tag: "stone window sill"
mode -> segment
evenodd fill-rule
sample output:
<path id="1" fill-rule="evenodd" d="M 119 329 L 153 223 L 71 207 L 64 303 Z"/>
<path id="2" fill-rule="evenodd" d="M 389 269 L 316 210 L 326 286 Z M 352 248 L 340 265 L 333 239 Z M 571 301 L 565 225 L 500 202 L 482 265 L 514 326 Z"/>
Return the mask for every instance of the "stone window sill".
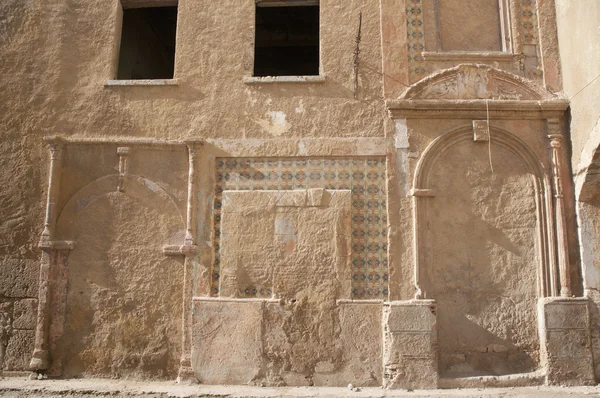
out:
<path id="1" fill-rule="evenodd" d="M 425 61 L 492 61 L 509 62 L 514 60 L 516 54 L 505 52 L 422 52 L 421 55 Z"/>
<path id="2" fill-rule="evenodd" d="M 319 75 L 315 76 L 278 76 L 256 77 L 244 77 L 244 83 L 249 84 L 277 83 L 323 83 L 326 81 L 326 77 L 323 75 Z"/>
<path id="3" fill-rule="evenodd" d="M 107 80 L 104 84 L 105 87 L 134 86 L 176 86 L 179 84 L 178 79 L 145 79 L 135 80 Z"/>

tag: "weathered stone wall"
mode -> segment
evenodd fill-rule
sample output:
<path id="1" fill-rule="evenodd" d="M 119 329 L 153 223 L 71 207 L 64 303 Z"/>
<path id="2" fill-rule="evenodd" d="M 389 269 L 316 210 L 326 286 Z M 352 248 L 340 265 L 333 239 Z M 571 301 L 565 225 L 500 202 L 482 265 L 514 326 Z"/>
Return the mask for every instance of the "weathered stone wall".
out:
<path id="1" fill-rule="evenodd" d="M 304 79 L 252 78 L 255 0 L 179 1 L 174 79 L 149 82 L 115 81 L 122 13 L 119 1 L 49 0 L 45 2 L 5 2 L 0 9 L 5 40 L 0 44 L 3 140 L 0 149 L 2 191 L 0 195 L 0 300 L 12 327 L 4 369 L 26 370 L 35 344 L 34 369 L 50 375 L 155 378 L 196 378 L 202 382 L 268 385 L 386 385 L 394 388 L 437 387 L 438 377 L 509 374 L 548 370 L 539 337 L 535 300 L 541 297 L 581 293 L 572 189 L 564 140 L 566 102 L 557 95 L 561 87 L 552 1 L 508 0 L 463 10 L 454 0 L 443 1 L 444 23 L 438 29 L 433 0 L 320 0 L 320 76 Z M 461 49 L 451 25 L 462 24 L 465 32 L 478 32 L 491 20 L 499 22 Z M 44 149 L 43 136 L 62 136 L 50 141 L 52 161 Z M 446 44 L 461 52 L 444 52 Z"/>

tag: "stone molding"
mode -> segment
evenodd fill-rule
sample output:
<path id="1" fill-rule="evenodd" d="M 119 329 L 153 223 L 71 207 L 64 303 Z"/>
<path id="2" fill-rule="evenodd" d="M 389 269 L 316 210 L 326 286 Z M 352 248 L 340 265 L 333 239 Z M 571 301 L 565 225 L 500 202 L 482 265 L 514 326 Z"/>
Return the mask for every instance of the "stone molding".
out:
<path id="1" fill-rule="evenodd" d="M 558 295 L 557 256 L 555 251 L 556 231 L 554 227 L 553 207 L 550 200 L 552 183 L 541 162 L 526 144 L 517 137 L 503 130 L 491 128 L 494 143 L 502 146 L 516 155 L 521 159 L 535 178 L 534 183 L 540 229 L 538 239 L 541 244 L 539 256 L 542 261 L 540 270 L 542 291 L 542 297 Z M 473 141 L 472 125 L 457 128 L 443 134 L 430 143 L 419 160 L 415 168 L 413 183 L 413 192 L 429 191 L 429 173 L 435 163 L 437 158 L 449 148 L 458 143 L 466 140 Z M 427 282 L 423 277 L 424 257 L 423 248 L 424 234 L 423 215 L 427 208 L 427 200 L 433 200 L 431 196 L 413 195 L 413 233 L 416 299 L 429 298 L 427 294 Z"/>
<path id="2" fill-rule="evenodd" d="M 40 270 L 40 285 L 38 295 L 38 314 L 35 339 L 35 347 L 30 363 L 30 369 L 41 373 L 61 371 L 53 368 L 50 349 L 52 337 L 50 331 L 56 324 L 64 321 L 65 301 L 68 276 L 68 262 L 69 252 L 75 248 L 76 241 L 56 239 L 69 235 L 70 225 L 80 212 L 95 199 L 107 193 L 118 192 L 135 198 L 145 203 L 152 203 L 181 221 L 185 228 L 185 236 L 180 245 L 166 245 L 162 250 L 166 256 L 185 256 L 184 289 L 182 296 L 184 302 L 182 316 L 183 328 L 181 357 L 179 375 L 181 381 L 195 381 L 191 365 L 191 345 L 190 341 L 192 298 L 192 259 L 197 255 L 195 214 L 197 163 L 198 152 L 202 150 L 203 140 L 177 141 L 169 141 L 153 139 L 142 139 L 64 138 L 54 136 L 45 138 L 49 150 L 50 160 L 44 229 L 38 246 L 42 251 Z M 159 149 L 167 151 L 185 149 L 188 155 L 188 174 L 186 215 L 182 215 L 172 195 L 160 186 L 147 178 L 131 173 L 130 159 L 137 157 L 135 152 L 144 149 Z M 65 149 L 76 150 L 82 146 L 113 146 L 118 173 L 102 176 L 88 183 L 73 194 L 63 206 L 59 207 L 60 182 L 63 171 L 63 153 Z"/>
<path id="3" fill-rule="evenodd" d="M 553 98 L 552 94 L 521 77 L 483 64 L 461 64 L 455 67 L 439 71 L 424 78 L 412 85 L 401 95 L 399 99 L 485 99 L 508 100 L 534 100 L 539 101 Z"/>

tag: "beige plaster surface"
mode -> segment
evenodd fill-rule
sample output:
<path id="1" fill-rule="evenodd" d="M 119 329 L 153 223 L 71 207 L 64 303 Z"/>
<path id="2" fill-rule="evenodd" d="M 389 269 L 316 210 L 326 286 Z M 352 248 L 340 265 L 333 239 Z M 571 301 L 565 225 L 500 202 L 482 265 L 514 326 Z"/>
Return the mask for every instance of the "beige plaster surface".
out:
<path id="1" fill-rule="evenodd" d="M 0 309 L 12 327 L 3 367 L 9 371 L 26 370 L 35 345 L 35 369 L 50 376 L 161 379 L 274 386 L 382 386 L 385 382 L 384 358 L 406 355 L 403 371 L 415 377 L 415 385 L 436 386 L 439 369 L 467 376 L 511 374 L 544 368 L 558 380 L 583 380 L 570 356 L 563 363 L 539 360 L 537 339 L 546 329 L 537 325 L 534 300 L 559 292 L 561 286 L 546 287 L 550 274 L 576 295 L 582 294 L 572 186 L 567 142 L 553 152 L 548 133 L 566 134 L 566 103 L 559 98 L 561 71 L 556 51 L 552 0 L 510 1 L 511 51 L 498 56 L 490 45 L 483 54 L 459 53 L 450 55 L 412 46 L 414 37 L 432 38 L 432 30 L 406 15 L 410 0 L 320 0 L 321 75 L 316 78 L 253 79 L 254 0 L 179 1 L 175 77 L 167 81 L 115 82 L 122 10 L 118 1 L 77 2 L 73 0 L 7 1 L 0 3 L 0 131 Z M 366 166 L 376 156 L 381 170 L 358 171 L 341 166 L 321 184 L 326 187 L 289 189 L 289 176 L 232 194 L 242 204 L 233 212 L 226 200 L 219 202 L 217 159 L 271 159 L 280 157 L 361 160 Z M 438 340 L 426 329 L 416 341 L 401 327 L 385 331 L 383 305 L 388 301 L 413 299 L 438 299 Z M 430 171 L 432 186 L 415 186 L 420 165 L 430 162 L 433 143 L 458 129 L 471 135 L 474 121 L 490 120 L 490 141 L 450 143 Z M 455 1 L 440 31 L 442 44 L 461 42 L 464 35 L 490 42 L 478 29 L 498 16 L 473 11 L 482 18 L 463 18 Z M 575 165 L 591 130 L 589 109 L 572 102 Z M 380 277 L 381 297 L 373 301 L 353 300 L 352 280 Z M 574 94 L 591 72 L 567 68 L 565 91 Z M 577 26 L 564 2 L 559 1 L 558 24 Z M 262 299 L 240 297 L 249 285 L 271 289 Z M 216 252 L 223 257 L 222 274 L 214 278 Z M 385 220 L 377 232 L 361 219 Z M 561 55 L 563 63 L 577 54 L 568 45 Z M 417 214 L 426 199 L 433 203 L 429 213 Z M 386 343 L 395 347 L 390 356 L 383 357 Z M 520 15 L 532 8 L 526 27 Z M 593 20 L 585 19 L 586 32 L 592 31 Z M 382 183 L 358 183 L 367 176 Z M 375 258 L 368 246 L 383 248 Z M 217 221 L 215 205 L 225 206 Z M 559 29 L 562 42 L 571 36 Z M 217 248 L 217 229 L 224 234 Z M 490 154 L 495 171 L 487 170 Z M 465 24 L 460 32 L 450 27 Z"/>
<path id="2" fill-rule="evenodd" d="M 454 0 L 438 0 L 438 16 L 440 47 L 442 51 L 473 51 L 477 52 L 490 51 L 503 51 L 502 40 L 500 10 L 498 0 L 481 0 L 475 3 L 466 3 Z M 458 20 L 464 23 L 457 24 Z"/>
<path id="3" fill-rule="evenodd" d="M 600 69 L 600 47 L 597 42 L 597 38 L 600 31 L 600 4 L 593 0 L 578 0 L 572 1 L 556 0 L 558 38 L 560 45 L 560 53 L 563 72 L 564 92 L 571 102 L 571 132 L 573 151 L 572 164 L 576 180 L 583 178 L 583 173 L 591 162 L 600 138 L 600 133 L 598 125 L 600 114 L 600 80 L 598 76 Z"/>
<path id="4" fill-rule="evenodd" d="M 428 285 L 428 298 L 436 299 L 438 307 L 438 337 L 441 375 L 452 376 L 475 373 L 499 375 L 507 373 L 524 373 L 536 370 L 539 363 L 539 348 L 536 317 L 537 275 L 541 259 L 537 249 L 536 202 L 533 179 L 520 159 L 501 146 L 491 144 L 493 172 L 491 171 L 487 144 L 469 141 L 459 143 L 438 158 L 429 178 L 429 187 L 437 194 L 426 203 L 425 213 L 427 229 L 424 245 L 429 248 L 424 258 Z"/>

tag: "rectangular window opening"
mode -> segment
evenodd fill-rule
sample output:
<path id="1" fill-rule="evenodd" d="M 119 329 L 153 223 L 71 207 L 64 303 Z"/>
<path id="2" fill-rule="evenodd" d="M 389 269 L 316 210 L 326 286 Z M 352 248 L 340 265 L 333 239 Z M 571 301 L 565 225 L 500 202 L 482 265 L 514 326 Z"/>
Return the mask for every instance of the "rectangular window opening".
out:
<path id="1" fill-rule="evenodd" d="M 254 76 L 258 77 L 275 76 L 312 76 L 319 75 L 320 68 L 319 9 L 318 2 L 312 1 L 301 2 L 295 1 L 264 1 L 256 4 L 256 25 L 254 71 Z"/>
<path id="2" fill-rule="evenodd" d="M 120 46 L 117 79 L 122 80 L 159 79 L 170 79 L 174 78 L 175 44 L 178 6 L 160 6 L 158 7 L 124 8 L 123 13 L 122 30 Z"/>

